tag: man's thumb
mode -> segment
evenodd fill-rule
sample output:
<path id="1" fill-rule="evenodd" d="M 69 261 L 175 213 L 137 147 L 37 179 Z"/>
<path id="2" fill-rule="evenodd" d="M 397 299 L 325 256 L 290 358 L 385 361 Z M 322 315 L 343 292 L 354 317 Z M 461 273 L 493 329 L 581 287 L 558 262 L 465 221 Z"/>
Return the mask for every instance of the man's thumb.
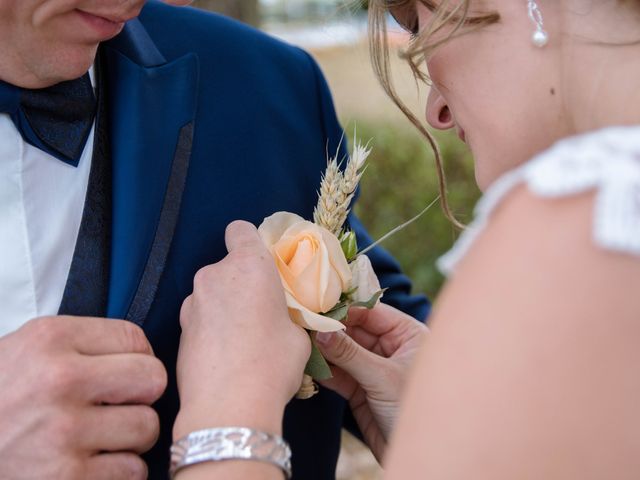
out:
<path id="1" fill-rule="evenodd" d="M 376 366 L 382 358 L 362 347 L 343 331 L 338 332 L 318 333 L 316 336 L 316 342 L 326 360 L 342 369 L 354 378 L 357 382 L 363 386 L 369 385 L 375 381 L 377 369 Z"/>

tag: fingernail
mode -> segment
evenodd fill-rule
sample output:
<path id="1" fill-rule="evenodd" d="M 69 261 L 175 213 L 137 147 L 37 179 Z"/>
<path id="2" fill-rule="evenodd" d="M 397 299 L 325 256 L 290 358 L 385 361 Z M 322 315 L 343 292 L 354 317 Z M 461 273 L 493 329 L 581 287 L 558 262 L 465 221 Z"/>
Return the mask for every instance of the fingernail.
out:
<path id="1" fill-rule="evenodd" d="M 333 333 L 331 332 L 318 332 L 315 338 L 316 342 L 324 346 L 327 346 L 333 337 Z"/>

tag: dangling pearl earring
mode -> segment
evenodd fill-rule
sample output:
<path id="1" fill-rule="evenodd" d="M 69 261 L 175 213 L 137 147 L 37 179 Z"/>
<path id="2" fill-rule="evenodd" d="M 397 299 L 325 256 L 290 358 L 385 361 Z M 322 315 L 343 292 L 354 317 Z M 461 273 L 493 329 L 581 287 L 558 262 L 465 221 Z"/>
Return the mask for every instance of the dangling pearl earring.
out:
<path id="1" fill-rule="evenodd" d="M 532 36 L 532 42 L 536 47 L 541 48 L 545 46 L 548 42 L 549 38 L 548 33 L 544 30 L 543 26 L 544 26 L 541 12 L 535 0 L 528 0 L 528 15 L 530 19 L 535 26 L 536 29 Z"/>

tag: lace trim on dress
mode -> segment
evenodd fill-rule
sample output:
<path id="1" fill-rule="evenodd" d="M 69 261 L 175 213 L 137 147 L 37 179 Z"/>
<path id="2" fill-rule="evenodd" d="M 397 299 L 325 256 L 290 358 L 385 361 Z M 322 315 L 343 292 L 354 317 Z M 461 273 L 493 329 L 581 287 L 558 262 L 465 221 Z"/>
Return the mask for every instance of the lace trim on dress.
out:
<path id="1" fill-rule="evenodd" d="M 597 190 L 593 218 L 593 240 L 599 246 L 606 249 L 640 256 L 640 126 L 627 127 L 613 127 L 560 141 L 548 150 L 536 156 L 528 162 L 504 175 L 494 183 L 476 205 L 474 221 L 462 234 L 452 249 L 438 260 L 437 266 L 445 275 L 450 275 L 460 260 L 464 257 L 488 222 L 491 214 L 504 197 L 518 185 L 525 183 L 534 194 L 547 198 L 554 198 L 582 193 L 593 189 Z"/>

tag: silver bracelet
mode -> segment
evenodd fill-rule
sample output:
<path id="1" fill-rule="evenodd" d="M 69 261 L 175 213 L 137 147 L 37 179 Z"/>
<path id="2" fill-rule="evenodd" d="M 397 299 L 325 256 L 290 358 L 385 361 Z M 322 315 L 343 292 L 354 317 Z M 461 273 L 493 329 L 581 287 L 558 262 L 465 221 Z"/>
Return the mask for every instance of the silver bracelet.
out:
<path id="1" fill-rule="evenodd" d="M 188 466 L 204 462 L 242 459 L 268 462 L 280 468 L 284 473 L 287 480 L 291 478 L 291 449 L 284 439 L 278 436 L 244 427 L 226 427 L 205 429 L 193 432 L 173 443 L 170 450 L 171 454 L 170 475 L 172 480 L 178 471 Z"/>

